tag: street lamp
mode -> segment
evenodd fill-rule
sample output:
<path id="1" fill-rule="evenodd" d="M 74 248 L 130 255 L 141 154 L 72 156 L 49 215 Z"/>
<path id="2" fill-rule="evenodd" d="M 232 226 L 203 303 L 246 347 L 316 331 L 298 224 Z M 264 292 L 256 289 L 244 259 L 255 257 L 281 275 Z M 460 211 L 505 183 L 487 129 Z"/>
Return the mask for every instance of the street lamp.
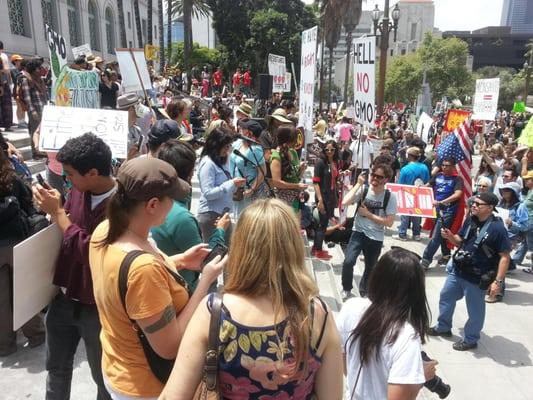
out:
<path id="1" fill-rule="evenodd" d="M 394 40 L 396 43 L 397 36 L 398 24 L 400 17 L 400 9 L 397 2 L 391 13 L 392 23 L 389 18 L 389 4 L 390 0 L 385 0 L 385 4 L 382 22 L 379 21 L 381 12 L 377 4 L 372 12 L 372 17 L 374 25 L 374 33 L 377 37 L 378 31 L 381 35 L 380 46 L 380 59 L 379 80 L 377 106 L 377 112 L 380 116 L 383 112 L 386 68 L 387 64 L 387 53 L 389 46 L 389 35 L 391 31 L 394 31 Z"/>
<path id="2" fill-rule="evenodd" d="M 527 106 L 527 102 L 529 91 L 530 82 L 531 76 L 531 72 L 533 68 L 533 67 L 529 65 L 527 61 L 524 64 L 524 70 L 526 74 L 525 83 L 524 95 L 524 99 L 523 100 L 525 105 Z M 533 52 L 532 54 L 532 59 L 533 57 Z"/>

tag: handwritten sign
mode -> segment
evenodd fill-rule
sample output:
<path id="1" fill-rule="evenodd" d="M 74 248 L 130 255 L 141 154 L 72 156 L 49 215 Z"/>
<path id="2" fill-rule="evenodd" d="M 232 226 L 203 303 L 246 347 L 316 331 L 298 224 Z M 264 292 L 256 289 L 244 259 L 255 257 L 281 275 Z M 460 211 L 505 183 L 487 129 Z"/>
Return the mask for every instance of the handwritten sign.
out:
<path id="1" fill-rule="evenodd" d="M 414 216 L 428 218 L 436 218 L 436 213 L 433 204 L 433 189 L 429 187 L 394 184 L 388 183 L 385 187 L 396 195 L 397 203 L 397 215 Z"/>
<path id="2" fill-rule="evenodd" d="M 128 120 L 128 113 L 124 111 L 68 107 L 46 106 L 45 105 L 41 124 L 40 147 L 43 151 L 52 152 L 57 152 L 71 138 L 80 136 L 87 132 L 91 132 L 102 139 L 111 149 L 114 158 L 127 158 Z"/>
<path id="3" fill-rule="evenodd" d="M 355 120 L 365 126 L 371 128 L 375 128 L 375 71 L 376 49 L 376 40 L 373 36 L 355 40 L 353 45 L 354 57 L 354 92 Z"/>
<path id="4" fill-rule="evenodd" d="M 301 65 L 300 79 L 299 114 L 299 120 L 298 125 L 304 128 L 306 138 L 305 143 L 313 143 L 313 120 L 314 98 L 315 77 L 317 57 L 316 56 L 316 48 L 318 28 L 316 25 L 315 27 L 302 32 Z"/>
<path id="5" fill-rule="evenodd" d="M 52 89 L 51 93 L 53 99 L 55 96 L 55 84 L 63 68 L 67 63 L 67 50 L 66 43 L 63 37 L 52 29 L 49 25 L 45 24 L 46 32 L 46 38 L 49 50 L 50 58 L 50 63 L 52 82 Z"/>
<path id="6" fill-rule="evenodd" d="M 286 60 L 284 56 L 269 54 L 268 57 L 268 67 L 269 75 L 273 75 L 273 92 L 284 92 L 286 75 Z"/>
<path id="7" fill-rule="evenodd" d="M 93 54 L 91 49 L 90 44 L 87 44 L 87 43 L 80 46 L 72 48 L 72 52 L 75 60 L 77 58 L 80 56 L 84 55 L 86 56 L 91 55 Z"/>
<path id="8" fill-rule="evenodd" d="M 476 90 L 474 99 L 473 114 L 472 119 L 477 120 L 494 120 L 496 116 L 499 96 L 500 80 L 498 77 L 493 79 L 480 79 L 476 80 Z"/>
<path id="9" fill-rule="evenodd" d="M 55 93 L 54 102 L 56 106 L 87 108 L 100 108 L 100 99 L 99 88 L 100 78 L 97 70 L 92 70 L 88 71 L 82 70 L 76 70 L 67 66 L 62 69 L 55 86 Z"/>
<path id="10" fill-rule="evenodd" d="M 450 109 L 447 114 L 446 121 L 444 127 L 444 131 L 453 132 L 457 128 L 470 116 L 470 112 L 456 109 Z"/>

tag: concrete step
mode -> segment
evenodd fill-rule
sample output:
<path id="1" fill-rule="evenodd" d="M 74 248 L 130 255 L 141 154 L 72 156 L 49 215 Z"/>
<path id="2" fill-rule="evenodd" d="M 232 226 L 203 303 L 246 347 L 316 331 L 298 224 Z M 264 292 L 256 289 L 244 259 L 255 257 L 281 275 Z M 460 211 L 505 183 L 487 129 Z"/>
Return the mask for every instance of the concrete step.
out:
<path id="1" fill-rule="evenodd" d="M 32 150 L 30 145 L 26 145 L 28 146 L 21 147 L 17 147 L 17 148 L 21 153 L 23 157 L 24 161 L 28 161 L 32 159 Z"/>
<path id="2" fill-rule="evenodd" d="M 42 173 L 44 178 L 45 178 L 46 165 L 46 161 L 45 159 L 33 160 L 35 159 L 30 159 L 26 161 L 25 162 L 33 176 L 39 173 Z"/>
<path id="3" fill-rule="evenodd" d="M 3 136 L 13 144 L 17 148 L 25 147 L 31 145 L 29 134 L 27 129 L 16 129 L 11 132 L 3 132 Z"/>

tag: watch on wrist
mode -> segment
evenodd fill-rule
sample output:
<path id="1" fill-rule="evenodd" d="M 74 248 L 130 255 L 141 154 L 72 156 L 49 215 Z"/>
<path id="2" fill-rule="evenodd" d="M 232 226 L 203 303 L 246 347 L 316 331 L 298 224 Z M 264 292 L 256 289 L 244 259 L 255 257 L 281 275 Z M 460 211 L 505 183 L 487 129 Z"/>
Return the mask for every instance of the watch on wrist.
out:
<path id="1" fill-rule="evenodd" d="M 497 279 L 493 282 L 495 283 L 501 288 L 503 286 L 504 280 L 502 279 Z"/>

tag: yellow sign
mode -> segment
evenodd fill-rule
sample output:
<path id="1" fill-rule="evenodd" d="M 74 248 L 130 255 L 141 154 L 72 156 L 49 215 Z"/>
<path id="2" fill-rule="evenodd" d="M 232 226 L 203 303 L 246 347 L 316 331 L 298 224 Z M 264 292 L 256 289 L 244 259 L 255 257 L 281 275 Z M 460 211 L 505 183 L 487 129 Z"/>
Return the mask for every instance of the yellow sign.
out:
<path id="1" fill-rule="evenodd" d="M 148 60 L 154 61 L 158 59 L 159 47 L 154 45 L 146 44 L 145 47 L 145 58 Z"/>
<path id="2" fill-rule="evenodd" d="M 518 140 L 519 144 L 526 145 L 530 148 L 532 148 L 533 146 L 533 116 L 529 121 L 525 128 L 523 130 Z"/>

